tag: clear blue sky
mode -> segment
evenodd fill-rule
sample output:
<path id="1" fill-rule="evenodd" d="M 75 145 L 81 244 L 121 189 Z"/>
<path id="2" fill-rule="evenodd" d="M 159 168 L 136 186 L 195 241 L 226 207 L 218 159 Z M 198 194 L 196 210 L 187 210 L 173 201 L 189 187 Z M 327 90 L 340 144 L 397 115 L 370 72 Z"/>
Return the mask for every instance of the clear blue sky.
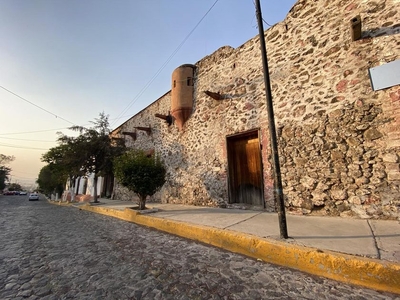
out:
<path id="1" fill-rule="evenodd" d="M 0 123 L 0 153 L 15 156 L 16 160 L 10 165 L 12 169 L 12 182 L 23 184 L 33 183 L 43 165 L 40 161 L 41 156 L 48 148 L 56 146 L 57 131 L 72 134 L 67 128 L 73 124 L 86 125 L 103 111 L 108 114 L 112 127 L 116 127 L 161 96 L 169 90 L 172 71 L 181 64 L 194 63 L 226 44 L 236 48 L 258 34 L 253 0 L 219 0 L 177 53 L 166 63 L 174 52 L 212 6 L 216 0 L 18 0 L 0 0 L 0 87 L 1 114 Z M 296 0 L 261 0 L 264 20 L 272 25 L 283 20 Z M 3 89 L 7 89 L 30 102 L 29 103 Z M 264 24 L 265 30 L 270 26 Z M 129 106 L 128 110 L 122 113 Z"/>

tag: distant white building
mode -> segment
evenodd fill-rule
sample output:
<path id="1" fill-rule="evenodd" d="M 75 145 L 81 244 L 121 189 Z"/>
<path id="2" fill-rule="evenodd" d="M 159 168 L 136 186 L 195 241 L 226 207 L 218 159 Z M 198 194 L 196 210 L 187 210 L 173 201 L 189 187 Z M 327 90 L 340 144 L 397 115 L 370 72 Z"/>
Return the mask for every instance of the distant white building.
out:
<path id="1" fill-rule="evenodd" d="M 66 186 L 63 197 L 63 201 L 82 201 L 91 200 L 94 195 L 94 174 L 90 174 L 89 176 L 82 176 L 75 178 L 73 187 L 72 189 L 68 180 Z M 103 177 L 99 176 L 97 182 L 97 197 L 111 197 L 112 188 L 114 184 L 114 180 L 113 176 L 109 176 Z"/>

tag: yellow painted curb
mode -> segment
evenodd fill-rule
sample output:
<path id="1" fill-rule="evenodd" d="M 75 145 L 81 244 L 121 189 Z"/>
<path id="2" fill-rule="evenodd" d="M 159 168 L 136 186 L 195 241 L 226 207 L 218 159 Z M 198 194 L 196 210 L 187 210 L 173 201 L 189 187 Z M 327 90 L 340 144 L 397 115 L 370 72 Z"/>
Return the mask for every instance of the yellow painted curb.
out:
<path id="1" fill-rule="evenodd" d="M 211 227 L 190 224 L 181 222 L 143 215 L 131 209 L 119 210 L 109 208 L 84 205 L 80 209 L 106 215 L 153 228 L 176 235 L 211 245 L 267 262 L 295 269 L 316 275 L 347 283 L 354 284 L 377 290 L 400 294 L 400 264 L 374 259 L 360 257 L 329 251 L 322 251 L 317 249 L 295 245 L 285 242 L 270 240 L 229 230 L 224 230 Z"/>

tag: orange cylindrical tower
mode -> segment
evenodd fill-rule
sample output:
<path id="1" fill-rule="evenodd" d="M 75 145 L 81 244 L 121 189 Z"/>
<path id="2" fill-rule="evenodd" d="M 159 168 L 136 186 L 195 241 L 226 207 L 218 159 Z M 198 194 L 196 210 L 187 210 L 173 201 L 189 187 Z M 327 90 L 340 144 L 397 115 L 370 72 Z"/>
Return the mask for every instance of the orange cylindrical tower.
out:
<path id="1" fill-rule="evenodd" d="M 182 130 L 183 125 L 189 118 L 192 112 L 193 106 L 194 77 L 194 72 L 195 66 L 190 64 L 185 64 L 175 69 L 172 75 L 171 102 L 171 114 L 174 118 L 179 130 Z"/>

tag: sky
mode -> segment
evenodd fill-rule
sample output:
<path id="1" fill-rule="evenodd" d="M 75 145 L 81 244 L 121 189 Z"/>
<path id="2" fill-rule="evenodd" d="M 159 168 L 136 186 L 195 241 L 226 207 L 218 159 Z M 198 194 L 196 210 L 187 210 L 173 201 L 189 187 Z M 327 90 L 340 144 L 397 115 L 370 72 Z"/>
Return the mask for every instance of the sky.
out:
<path id="1" fill-rule="evenodd" d="M 67 135 L 75 135 L 68 128 L 73 125 L 87 126 L 102 112 L 109 116 L 111 128 L 115 128 L 170 90 L 171 76 L 174 69 L 183 64 L 194 64 L 223 46 L 238 47 L 258 34 L 258 29 L 253 0 L 55 0 L 0 0 L 0 153 L 14 156 L 15 160 L 11 164 L 11 181 L 27 187 L 33 186 L 42 167 L 41 157 L 49 148 L 57 146 L 57 131 Z M 283 20 L 296 1 L 292 0 L 260 0 L 265 29 Z"/>

